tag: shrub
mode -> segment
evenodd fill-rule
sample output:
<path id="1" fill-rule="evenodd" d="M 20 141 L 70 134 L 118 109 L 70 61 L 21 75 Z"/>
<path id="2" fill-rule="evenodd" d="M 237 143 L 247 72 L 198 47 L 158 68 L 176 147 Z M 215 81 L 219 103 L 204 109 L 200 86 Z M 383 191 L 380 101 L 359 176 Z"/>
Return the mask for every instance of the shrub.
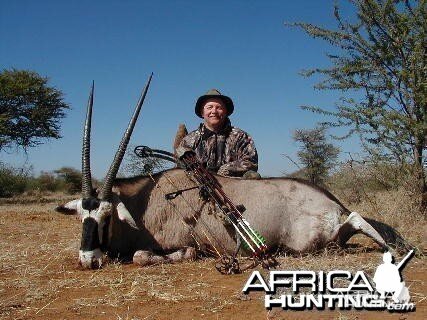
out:
<path id="1" fill-rule="evenodd" d="M 54 173 L 48 172 L 41 172 L 41 173 L 37 178 L 33 178 L 31 184 L 31 189 L 35 190 L 44 191 L 48 191 L 52 192 L 65 189 L 64 188 L 64 183 L 53 174 Z"/>
<path id="2" fill-rule="evenodd" d="M 368 202 L 376 210 L 383 206 L 377 200 L 376 195 L 389 193 L 392 194 L 399 192 L 399 196 L 404 203 L 412 208 L 418 207 L 421 210 L 417 185 L 413 177 L 413 167 L 409 164 L 394 164 L 389 162 L 355 161 L 351 160 L 341 165 L 337 171 L 328 178 L 327 183 L 328 188 L 341 200 L 348 205 L 353 204 L 358 204 L 362 202 Z"/>
<path id="3" fill-rule="evenodd" d="M 59 169 L 54 171 L 54 172 L 57 176 L 57 180 L 58 179 L 62 180 L 63 186 L 63 190 L 71 194 L 80 192 L 82 183 L 82 175 L 80 171 L 76 169 L 69 167 L 63 167 Z"/>
<path id="4" fill-rule="evenodd" d="M 0 163 L 0 197 L 11 197 L 15 195 L 23 193 L 26 189 L 30 179 L 30 172 L 31 168 L 27 169 L 23 168 L 19 169 L 3 163 Z"/>

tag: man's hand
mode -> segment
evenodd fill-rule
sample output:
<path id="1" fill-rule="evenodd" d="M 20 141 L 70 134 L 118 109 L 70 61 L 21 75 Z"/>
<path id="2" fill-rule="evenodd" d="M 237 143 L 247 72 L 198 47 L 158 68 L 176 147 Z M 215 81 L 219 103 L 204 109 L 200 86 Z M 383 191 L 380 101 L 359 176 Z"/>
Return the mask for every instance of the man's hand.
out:
<path id="1" fill-rule="evenodd" d="M 189 151 L 185 151 L 179 158 L 181 160 L 187 159 L 193 157 L 197 156 L 196 155 L 196 153 L 192 150 L 187 150 Z"/>
<path id="2" fill-rule="evenodd" d="M 195 152 L 194 151 L 190 149 L 190 150 L 183 151 L 185 152 L 179 157 L 179 161 L 181 164 L 181 168 L 182 166 L 185 170 L 189 170 L 195 165 L 193 164 L 198 163 Z"/>
<path id="3" fill-rule="evenodd" d="M 227 168 L 226 166 L 221 166 L 217 172 L 218 175 L 226 176 L 230 176 L 230 172 Z"/>

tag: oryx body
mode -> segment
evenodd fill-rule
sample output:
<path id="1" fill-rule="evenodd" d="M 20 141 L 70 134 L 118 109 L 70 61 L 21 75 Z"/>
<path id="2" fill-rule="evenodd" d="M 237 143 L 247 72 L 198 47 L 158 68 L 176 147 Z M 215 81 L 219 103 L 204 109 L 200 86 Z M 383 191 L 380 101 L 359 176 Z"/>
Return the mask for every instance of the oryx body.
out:
<path id="1" fill-rule="evenodd" d="M 183 169 L 175 169 L 162 172 L 152 176 L 117 180 L 113 189 L 118 195 L 140 230 L 134 230 L 139 241 L 133 243 L 127 235 L 132 231 L 122 223 L 116 226 L 112 226 L 110 242 L 108 246 L 112 252 L 122 253 L 128 250 L 148 249 L 158 251 L 170 251 L 189 246 L 195 246 L 197 242 L 215 247 L 219 250 L 226 250 L 228 254 L 236 249 L 236 238 L 235 231 L 224 219 L 219 209 L 213 203 L 200 198 L 198 190 L 190 190 L 172 200 L 165 200 L 165 194 L 196 185 Z M 324 245 L 335 237 L 340 223 L 340 217 L 346 209 L 320 189 L 294 179 L 278 178 L 255 180 L 247 180 L 216 176 L 225 192 L 234 202 L 246 206 L 244 217 L 250 222 L 251 226 L 266 238 L 268 246 L 272 248 L 283 247 L 299 252 L 309 251 Z"/>
<path id="2" fill-rule="evenodd" d="M 83 199 L 61 206 L 59 210 L 72 209 L 81 216 L 83 227 L 79 261 L 82 266 L 87 268 L 99 266 L 102 253 L 108 252 L 112 256 L 130 257 L 134 254 L 145 256 L 137 261 L 143 264 L 155 261 L 171 261 L 194 256 L 180 250 L 181 254 L 173 254 L 164 259 L 154 259 L 146 252 L 168 253 L 188 247 L 209 248 L 219 254 L 231 254 L 236 248 L 236 233 L 232 226 L 225 221 L 216 205 L 200 197 L 198 189 L 189 190 L 171 200 L 165 199 L 165 194 L 192 187 L 196 184 L 183 169 L 171 169 L 152 175 L 121 179 L 115 177 L 148 87 L 148 82 L 101 190 L 97 197 L 93 195 L 90 175 L 89 158 L 90 125 L 93 90 L 89 100 L 83 144 Z M 243 204 L 246 209 L 244 216 L 254 229 L 258 231 L 265 239 L 268 247 L 273 250 L 279 247 L 298 252 L 307 252 L 321 247 L 332 241 L 343 244 L 355 233 L 361 232 L 372 238 L 381 246 L 386 246 L 386 242 L 378 232 L 357 213 L 351 213 L 344 222 L 340 223 L 341 215 L 350 213 L 336 198 L 327 191 L 296 179 L 284 178 L 271 178 L 256 180 L 246 180 L 216 176 L 224 191 L 235 204 Z"/>
<path id="3" fill-rule="evenodd" d="M 132 259 L 132 255 L 140 250 L 166 254 L 188 247 L 210 247 L 211 251 L 215 248 L 221 253 L 232 254 L 236 248 L 236 234 L 232 226 L 227 223 L 217 206 L 200 198 L 198 189 L 187 191 L 173 200 L 166 200 L 165 194 L 196 185 L 183 169 L 171 169 L 149 176 L 144 176 L 114 180 L 113 186 L 112 209 L 111 220 L 105 221 L 107 215 L 99 214 L 98 234 L 101 250 L 112 256 Z M 246 180 L 216 176 L 226 193 L 235 203 L 242 204 L 246 207 L 244 215 L 254 229 L 264 236 L 269 248 L 273 250 L 279 247 L 294 252 L 309 252 L 320 248 L 333 241 L 343 244 L 354 234 L 361 232 L 371 237 L 381 246 L 386 246 L 386 242 L 377 231 L 358 214 L 353 213 L 342 223 L 349 212 L 328 192 L 300 180 L 287 178 L 269 178 L 258 180 Z M 148 255 L 144 261 L 139 263 L 150 264 Z M 80 257 L 80 261 L 87 255 L 81 252 Z M 84 211 L 79 213 L 84 219 Z M 165 262 L 171 259 L 160 259 Z M 99 259 L 99 251 L 95 256 Z"/>

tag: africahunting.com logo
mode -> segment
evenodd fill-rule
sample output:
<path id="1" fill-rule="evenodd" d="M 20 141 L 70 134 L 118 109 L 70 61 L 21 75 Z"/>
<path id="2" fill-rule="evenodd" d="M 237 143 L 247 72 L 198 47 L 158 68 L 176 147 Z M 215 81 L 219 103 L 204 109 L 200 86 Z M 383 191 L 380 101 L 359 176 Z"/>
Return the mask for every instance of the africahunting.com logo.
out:
<path id="1" fill-rule="evenodd" d="M 410 302 L 409 291 L 402 278 L 401 272 L 413 256 L 415 251 L 411 250 L 396 266 L 393 262 L 393 258 L 390 252 L 383 253 L 383 263 L 378 266 L 373 278 L 374 288 L 369 280 L 368 276 L 361 270 L 353 274 L 349 271 L 343 270 L 335 270 L 326 273 L 322 271 L 317 272 L 311 271 L 270 271 L 268 283 L 263 277 L 259 271 L 255 271 L 251 274 L 242 291 L 247 294 L 251 291 L 265 291 L 265 306 L 267 310 L 277 306 L 287 310 L 309 310 L 315 308 L 319 310 L 330 309 L 344 309 L 371 310 L 408 311 L 415 311 L 415 304 Z"/>

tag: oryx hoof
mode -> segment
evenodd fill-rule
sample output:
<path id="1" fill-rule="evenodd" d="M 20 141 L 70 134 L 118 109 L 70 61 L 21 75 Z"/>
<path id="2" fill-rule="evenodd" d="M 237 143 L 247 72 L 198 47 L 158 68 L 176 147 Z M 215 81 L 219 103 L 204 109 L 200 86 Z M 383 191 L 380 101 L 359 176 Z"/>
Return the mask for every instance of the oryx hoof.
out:
<path id="1" fill-rule="evenodd" d="M 166 256 L 172 262 L 179 262 L 184 260 L 188 260 L 192 261 L 196 259 L 196 252 L 195 248 L 191 247 L 188 247 L 181 249 Z"/>
<path id="2" fill-rule="evenodd" d="M 136 251 L 133 257 L 133 263 L 143 266 L 145 266 L 149 265 L 150 258 L 152 254 L 152 252 L 139 250 L 140 251 Z"/>
<path id="3" fill-rule="evenodd" d="M 194 247 L 187 247 L 185 250 L 184 259 L 187 260 L 193 261 L 196 260 L 197 255 L 196 250 Z"/>
<path id="4" fill-rule="evenodd" d="M 166 258 L 162 256 L 155 255 L 150 251 L 138 250 L 140 251 L 135 252 L 134 256 L 133 257 L 133 263 L 137 264 L 141 266 L 146 266 L 158 264 L 168 262 Z"/>

